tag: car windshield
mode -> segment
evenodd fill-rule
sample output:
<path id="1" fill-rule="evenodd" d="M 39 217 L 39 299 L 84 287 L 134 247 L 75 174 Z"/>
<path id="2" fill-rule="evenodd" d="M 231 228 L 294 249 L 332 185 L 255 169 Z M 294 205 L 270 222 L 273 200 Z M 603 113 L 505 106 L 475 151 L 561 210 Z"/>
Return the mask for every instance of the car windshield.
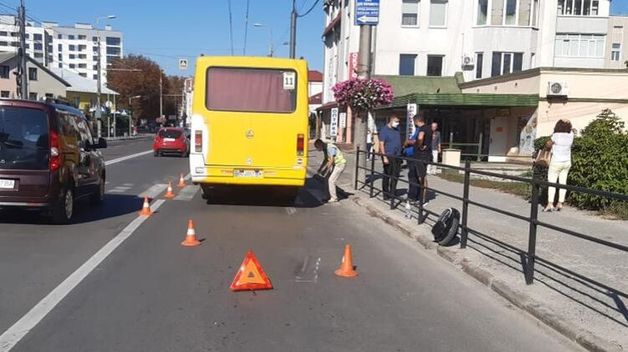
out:
<path id="1" fill-rule="evenodd" d="M 162 130 L 160 131 L 159 132 L 159 136 L 162 138 L 173 138 L 175 139 L 180 137 L 182 133 L 180 130 Z"/>
<path id="2" fill-rule="evenodd" d="M 45 112 L 37 109 L 10 107 L 0 107 L 0 169 L 13 169 L 42 170 L 48 168 L 49 154 L 50 150 L 49 145 L 48 122 L 47 116 Z"/>

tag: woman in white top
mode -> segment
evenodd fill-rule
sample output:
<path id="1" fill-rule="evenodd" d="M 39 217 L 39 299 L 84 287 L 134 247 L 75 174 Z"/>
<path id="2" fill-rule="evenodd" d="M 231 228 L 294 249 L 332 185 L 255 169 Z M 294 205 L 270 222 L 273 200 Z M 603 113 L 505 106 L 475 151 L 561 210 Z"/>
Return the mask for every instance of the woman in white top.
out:
<path id="1" fill-rule="evenodd" d="M 552 154 L 548 172 L 548 182 L 555 183 L 558 181 L 559 184 L 565 185 L 567 182 L 568 174 L 571 167 L 571 150 L 574 139 L 574 135 L 571 124 L 569 120 L 564 119 L 558 121 L 555 126 L 551 139 L 546 145 L 546 148 L 551 148 Z M 559 189 L 559 198 L 556 207 L 554 207 L 556 187 L 549 187 L 548 192 L 548 200 L 547 205 L 544 211 L 559 211 L 562 209 L 567 190 L 563 188 Z"/>

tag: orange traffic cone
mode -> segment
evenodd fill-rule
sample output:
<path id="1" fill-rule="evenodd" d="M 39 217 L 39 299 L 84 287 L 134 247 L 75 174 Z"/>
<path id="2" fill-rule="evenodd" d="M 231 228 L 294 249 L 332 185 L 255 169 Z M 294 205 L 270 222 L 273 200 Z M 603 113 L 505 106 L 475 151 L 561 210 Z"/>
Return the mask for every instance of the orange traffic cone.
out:
<path id="1" fill-rule="evenodd" d="M 139 214 L 140 216 L 144 216 L 148 217 L 152 215 L 152 211 L 150 207 L 150 203 L 148 197 L 145 197 L 144 200 L 143 207 Z"/>
<path id="2" fill-rule="evenodd" d="M 199 246 L 202 243 L 197 239 L 194 225 L 192 219 L 190 219 L 188 223 L 188 227 L 187 234 L 185 239 L 181 244 L 182 246 L 191 247 Z"/>
<path id="3" fill-rule="evenodd" d="M 172 186 L 172 182 L 169 182 L 166 194 L 165 193 L 165 198 L 169 199 L 173 199 L 175 196 Z"/>
<path id="4" fill-rule="evenodd" d="M 187 186 L 185 180 L 183 176 L 183 173 L 182 175 L 181 173 L 179 182 L 177 186 L 180 188 L 183 188 Z"/>
<path id="5" fill-rule="evenodd" d="M 338 276 L 350 278 L 355 277 L 359 274 L 353 268 L 352 260 L 351 245 L 345 245 L 344 255 L 340 267 L 334 272 Z"/>

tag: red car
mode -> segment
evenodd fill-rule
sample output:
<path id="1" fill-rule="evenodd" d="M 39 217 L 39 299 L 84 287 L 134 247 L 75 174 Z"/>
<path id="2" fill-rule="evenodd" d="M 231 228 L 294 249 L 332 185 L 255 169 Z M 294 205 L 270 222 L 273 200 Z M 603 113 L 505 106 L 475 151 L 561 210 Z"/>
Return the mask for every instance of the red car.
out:
<path id="1" fill-rule="evenodd" d="M 176 154 L 186 158 L 189 154 L 189 141 L 183 128 L 161 128 L 156 135 L 154 140 L 153 149 L 155 157 L 164 155 L 165 154 Z"/>

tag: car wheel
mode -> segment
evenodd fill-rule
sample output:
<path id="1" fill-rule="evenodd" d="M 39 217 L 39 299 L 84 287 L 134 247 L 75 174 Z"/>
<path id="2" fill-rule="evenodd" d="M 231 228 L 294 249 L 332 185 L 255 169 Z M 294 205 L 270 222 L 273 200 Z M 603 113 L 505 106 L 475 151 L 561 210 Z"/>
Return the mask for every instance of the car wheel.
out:
<path id="1" fill-rule="evenodd" d="M 207 200 L 211 199 L 210 198 L 210 187 L 211 186 L 202 184 L 200 187 L 201 187 L 202 195 L 202 199 Z"/>
<path id="2" fill-rule="evenodd" d="M 159 157 L 160 155 L 159 151 L 155 150 L 153 154 L 154 154 L 154 157 Z"/>
<path id="3" fill-rule="evenodd" d="M 98 186 L 98 190 L 94 193 L 92 195 L 90 198 L 91 203 L 96 205 L 101 204 L 104 202 L 106 184 L 105 177 L 101 177 L 101 178 L 100 182 Z"/>
<path id="4" fill-rule="evenodd" d="M 59 199 L 55 205 L 52 210 L 52 222 L 55 224 L 68 224 L 71 220 L 73 215 L 74 207 L 74 196 L 72 188 L 66 186 L 62 191 Z"/>

